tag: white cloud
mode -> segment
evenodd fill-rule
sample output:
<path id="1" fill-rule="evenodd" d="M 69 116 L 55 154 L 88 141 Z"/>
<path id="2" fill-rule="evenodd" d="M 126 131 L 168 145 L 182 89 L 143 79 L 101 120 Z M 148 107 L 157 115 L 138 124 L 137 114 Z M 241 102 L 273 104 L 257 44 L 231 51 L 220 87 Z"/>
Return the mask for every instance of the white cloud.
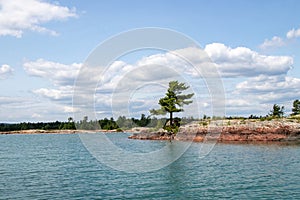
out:
<path id="1" fill-rule="evenodd" d="M 77 16 L 74 7 L 73 9 L 55 4 L 39 0 L 0 0 L 0 36 L 10 35 L 17 37 L 22 37 L 22 35 L 25 30 L 29 30 L 42 33 L 47 33 L 53 35 L 57 35 L 57 32 L 48 29 L 41 25 L 47 22 L 55 20 L 64 20 L 73 17 Z"/>
<path id="2" fill-rule="evenodd" d="M 106 72 L 102 80 L 105 80 L 98 90 L 96 95 L 98 110 L 108 114 L 112 104 L 116 115 L 131 112 L 137 113 L 144 112 L 152 108 L 157 106 L 158 94 L 163 94 L 165 89 L 159 91 L 149 88 L 143 89 L 144 93 L 137 96 L 146 98 L 138 98 L 138 104 L 132 102 L 132 97 L 133 93 L 124 91 L 127 89 L 135 92 L 141 86 L 145 85 L 150 82 L 165 86 L 170 79 L 181 79 L 180 81 L 188 81 L 201 79 L 190 64 L 176 55 L 176 52 L 180 52 L 180 54 L 202 67 L 206 67 L 209 70 L 211 66 L 206 64 L 208 60 L 192 48 L 186 48 L 162 54 L 157 54 L 142 58 L 134 64 L 130 65 L 120 61 L 115 62 Z M 276 91 L 272 86 L 267 90 L 259 91 L 249 87 L 254 87 L 257 83 L 250 81 L 262 79 L 263 76 L 267 79 L 261 81 L 270 86 L 274 85 L 279 88 L 284 87 L 286 91 L 292 91 L 294 87 L 291 82 L 298 80 L 291 78 L 284 79 L 293 62 L 293 58 L 288 56 L 271 56 L 263 55 L 248 48 L 244 47 L 231 48 L 222 44 L 214 43 L 206 46 L 205 50 L 216 64 L 218 70 L 223 78 L 230 78 L 236 80 L 240 77 L 246 78 L 247 85 L 242 86 L 245 83 L 239 83 L 233 93 L 231 86 L 228 93 L 229 97 L 227 107 L 230 114 L 237 115 L 240 113 L 251 113 L 249 114 L 263 113 L 268 105 L 259 109 L 261 101 L 266 103 L 267 99 L 256 97 L 262 94 L 267 94 L 263 97 L 268 97 L 269 92 Z M 197 100 L 197 104 L 201 105 L 205 102 L 210 101 L 209 98 L 204 95 L 201 100 Z M 286 99 L 295 97 L 285 93 L 288 95 Z M 258 84 L 257 87 L 265 87 Z M 205 109 L 205 105 L 200 108 Z M 182 79 L 183 76 L 188 79 Z M 203 89 L 200 94 L 203 95 Z"/>
<path id="3" fill-rule="evenodd" d="M 81 64 L 65 64 L 39 59 L 35 61 L 24 63 L 24 68 L 28 74 L 48 79 L 53 83 L 53 87 L 35 89 L 33 93 L 50 101 L 57 109 L 55 115 L 66 115 L 66 113 L 79 112 L 90 117 L 97 113 L 98 119 L 113 114 L 115 118 L 118 115 L 138 116 L 142 112 L 147 113 L 148 110 L 157 106 L 157 101 L 163 94 L 169 81 L 174 79 L 186 82 L 192 85 L 196 85 L 202 89 L 198 91 L 199 95 L 195 101 L 204 112 L 208 114 L 211 107 L 209 103 L 211 98 L 204 84 L 202 88 L 203 80 L 196 72 L 191 64 L 180 58 L 177 54 L 182 55 L 202 67 L 207 68 L 206 70 L 210 72 L 212 65 L 207 65 L 208 61 L 202 52 L 195 51 L 194 47 L 153 55 L 142 58 L 133 64 L 129 64 L 123 61 L 115 61 L 109 67 L 104 69 L 96 67 L 87 69 Z M 243 77 L 245 81 L 238 83 L 234 91 L 232 84 L 227 95 L 229 104 L 227 105 L 229 115 L 238 115 L 239 113 L 262 114 L 268 106 L 271 107 L 271 102 L 285 101 L 292 99 L 297 95 L 300 95 L 297 89 L 300 87 L 298 78 L 285 77 L 293 62 L 293 58 L 288 56 L 271 56 L 263 55 L 248 48 L 244 47 L 231 48 L 223 44 L 213 43 L 206 46 L 204 50 L 215 63 L 217 68 L 225 81 L 234 79 L 236 84 L 239 77 Z M 73 93 L 73 83 L 79 74 L 79 69 L 83 76 L 82 84 L 77 92 L 78 104 L 75 105 L 75 110 L 70 105 Z M 193 106 L 186 109 L 185 114 L 196 112 Z M 85 111 L 95 111 L 95 113 L 90 113 Z M 281 93 L 276 96 L 276 92 Z M 265 105 L 261 108 L 261 103 Z"/>
<path id="4" fill-rule="evenodd" d="M 151 108 L 157 107 L 157 99 L 161 97 L 164 93 L 169 81 L 174 80 L 184 81 L 183 76 L 191 76 L 188 70 L 191 65 L 181 58 L 175 55 L 175 51 L 163 54 L 157 54 L 141 58 L 140 60 L 133 64 L 128 64 L 123 61 L 115 61 L 101 74 L 99 85 L 98 85 L 95 97 L 96 109 L 96 113 L 104 114 L 111 113 L 115 115 L 139 116 L 141 112 L 146 112 Z M 81 87 L 80 93 L 86 93 L 86 95 L 82 95 L 83 98 L 87 98 L 92 91 L 85 89 L 88 87 Z M 184 53 L 190 58 L 194 56 L 195 52 L 185 48 Z M 91 79 L 96 73 L 93 73 L 84 77 L 89 77 L 90 82 L 95 82 L 95 80 Z M 77 99 L 80 103 L 85 102 L 84 105 L 88 105 L 87 100 L 81 99 L 81 96 Z M 95 108 L 88 107 L 89 111 Z M 86 84 L 89 85 L 96 85 L 94 84 Z M 92 103 L 90 106 L 94 106 Z"/>
<path id="5" fill-rule="evenodd" d="M 285 43 L 283 39 L 277 36 L 274 36 L 271 40 L 267 39 L 265 39 L 265 41 L 260 46 L 261 49 L 264 49 L 276 47 L 280 47 L 285 45 Z"/>
<path id="6" fill-rule="evenodd" d="M 64 100 L 68 100 L 70 101 L 72 97 L 73 93 L 73 87 L 69 86 L 65 86 L 67 87 L 61 87 L 58 89 L 53 89 L 41 88 L 33 91 L 34 93 L 43 97 L 48 98 L 52 100 L 57 100 L 61 101 Z"/>
<path id="7" fill-rule="evenodd" d="M 65 105 L 58 104 L 60 102 L 45 101 L 38 98 L 26 97 L 0 97 L 0 118 L 2 122 L 18 122 L 37 121 L 35 122 L 42 121 L 54 121 L 58 120 L 62 121 L 66 121 L 70 114 L 69 112 L 64 112 L 67 111 L 64 106 L 71 106 L 70 102 L 65 103 Z"/>
<path id="8" fill-rule="evenodd" d="M 79 112 L 80 110 L 80 109 L 70 106 L 63 106 L 64 113 L 70 113 Z"/>
<path id="9" fill-rule="evenodd" d="M 237 108 L 238 106 L 238 108 L 252 105 L 250 103 L 250 102 L 244 99 L 228 99 L 226 102 L 226 103 L 228 106 L 229 107 L 233 107 Z"/>
<path id="10" fill-rule="evenodd" d="M 184 70 L 187 64 L 183 62 L 183 60 L 171 53 L 167 53 L 165 54 L 157 54 L 146 57 L 144 57 L 136 62 L 135 64 L 128 64 L 122 61 L 115 61 L 97 78 L 101 80 L 101 84 L 97 89 L 98 92 L 103 93 L 122 92 L 127 91 L 130 89 L 132 90 L 146 83 L 152 82 L 159 83 L 167 83 L 170 78 L 178 77 L 186 73 Z M 95 76 L 92 71 L 90 77 Z M 96 80 L 91 80 L 92 83 Z"/>
<path id="11" fill-rule="evenodd" d="M 287 91 L 291 91 L 291 90 L 298 93 L 298 91 L 300 87 L 300 80 L 299 78 L 280 76 L 268 76 L 262 75 L 257 77 L 251 78 L 238 84 L 237 85 L 237 89 L 244 92 L 275 92 L 277 91 L 281 93 Z"/>
<path id="12" fill-rule="evenodd" d="M 0 69 L 0 79 L 4 79 L 11 75 L 13 72 L 14 71 L 13 68 L 12 69 L 9 65 L 5 64 L 1 66 Z"/>
<path id="13" fill-rule="evenodd" d="M 252 107 L 255 108 L 255 105 L 260 106 L 260 104 L 268 104 L 271 109 L 271 105 L 276 103 L 279 104 L 283 103 L 286 107 L 290 107 L 292 100 L 299 99 L 300 93 L 299 89 L 300 87 L 300 79 L 292 77 L 286 76 L 272 76 L 270 77 L 262 75 L 257 77 L 251 78 L 236 85 L 236 90 L 232 96 L 237 96 L 241 98 L 246 97 L 248 102 L 252 102 Z"/>
<path id="14" fill-rule="evenodd" d="M 299 99 L 300 93 L 299 89 L 300 85 L 300 79 L 288 76 L 283 75 L 279 76 L 274 76 L 260 75 L 260 76 L 248 78 L 246 80 L 236 84 L 234 89 L 230 86 L 225 83 L 226 95 L 226 110 L 227 116 L 233 116 L 237 115 L 248 116 L 252 114 L 259 116 L 263 116 L 267 115 L 272 108 L 273 104 L 278 104 L 286 107 L 286 113 L 289 114 L 291 110 L 293 100 Z"/>
<path id="15" fill-rule="evenodd" d="M 286 35 L 287 38 L 290 39 L 291 39 L 295 38 L 300 37 L 300 28 L 298 29 L 293 29 L 288 31 Z"/>
<path id="16" fill-rule="evenodd" d="M 34 76 L 40 77 L 44 79 L 50 80 L 53 85 L 48 88 L 41 88 L 32 90 L 33 94 L 34 94 L 40 97 L 44 100 L 47 99 L 51 101 L 45 101 L 51 104 L 51 106 L 47 105 L 44 109 L 51 109 L 47 112 L 52 112 L 54 117 L 54 115 L 59 117 L 63 116 L 65 117 L 66 113 L 71 113 L 79 111 L 75 108 L 71 107 L 74 88 L 74 82 L 76 79 L 82 65 L 77 63 L 69 64 L 69 65 L 42 59 L 39 59 L 35 61 L 30 61 L 23 64 L 25 70 L 29 75 Z M 47 115 L 48 114 L 44 112 L 43 117 Z"/>
<path id="17" fill-rule="evenodd" d="M 248 48 L 244 47 L 231 48 L 220 43 L 214 43 L 206 45 L 205 50 L 207 53 L 216 64 L 218 69 L 223 77 L 235 77 L 240 76 L 247 77 L 251 77 L 263 74 L 266 75 L 275 75 L 286 74 L 290 70 L 293 63 L 293 58 L 288 56 L 269 56 L 260 54 Z"/>
<path id="18" fill-rule="evenodd" d="M 30 75 L 40 77 L 47 79 L 50 79 L 56 86 L 60 86 L 73 85 L 74 83 L 75 78 L 76 78 L 81 67 L 81 64 L 77 63 L 75 63 L 68 65 L 55 62 L 49 61 L 43 59 L 39 59 L 37 60 L 24 63 L 23 66 L 26 72 Z"/>
<path id="19" fill-rule="evenodd" d="M 23 97 L 14 97 L 4 96 L 0 96 L 0 107 L 15 107 L 16 105 L 23 104 L 23 105 L 30 104 L 31 102 L 31 100 L 27 98 Z"/>
<path id="20" fill-rule="evenodd" d="M 35 99 L 28 97 L 17 96 L 13 97 L 9 96 L 0 96 L 0 118 L 2 122 L 20 122 L 22 121 L 31 119 L 33 113 L 38 113 L 37 109 L 35 108 L 39 107 L 40 103 L 37 99 Z"/>
<path id="21" fill-rule="evenodd" d="M 42 115 L 37 113 L 33 113 L 31 117 L 35 119 L 39 119 L 42 118 Z"/>
<path id="22" fill-rule="evenodd" d="M 287 44 L 288 41 L 294 38 L 296 38 L 300 37 L 300 28 L 296 29 L 293 29 L 289 30 L 286 34 L 286 38 L 283 39 L 283 38 L 276 36 L 269 40 L 270 39 L 265 39 L 263 43 L 259 46 L 261 49 L 265 49 L 277 47 L 281 47 Z"/>

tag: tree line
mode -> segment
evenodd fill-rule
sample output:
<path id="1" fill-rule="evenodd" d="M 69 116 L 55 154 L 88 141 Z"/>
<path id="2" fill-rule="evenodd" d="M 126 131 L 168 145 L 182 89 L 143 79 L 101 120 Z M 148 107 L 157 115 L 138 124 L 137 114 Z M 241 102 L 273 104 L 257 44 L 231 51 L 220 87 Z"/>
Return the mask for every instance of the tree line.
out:
<path id="1" fill-rule="evenodd" d="M 75 122 L 72 117 L 68 117 L 68 121 L 64 122 L 59 121 L 51 122 L 39 122 L 33 123 L 34 122 L 11 123 L 0 123 L 0 132 L 13 131 L 29 130 L 33 129 L 44 130 L 73 130 L 77 129 L 88 130 L 93 130 L 99 127 L 104 130 L 127 130 L 136 127 L 148 127 L 156 129 L 162 128 L 167 119 L 163 118 L 158 119 L 158 118 L 147 116 L 145 114 L 141 114 L 141 116 L 139 119 L 135 118 L 127 118 L 123 116 L 118 117 L 116 121 L 113 117 L 109 118 L 106 118 L 98 120 L 89 120 L 87 115 L 81 120 Z M 195 120 L 192 116 L 187 118 L 182 118 L 182 123 L 188 123 Z"/>
<path id="2" fill-rule="evenodd" d="M 8 123 L 0 123 L 0 132 L 11 131 L 29 130 L 33 129 L 48 130 L 69 130 L 76 129 L 75 124 L 74 122 L 64 122 L 57 121 L 53 122 L 39 122 L 35 123 L 31 122 L 13 123 L 12 124 Z"/>

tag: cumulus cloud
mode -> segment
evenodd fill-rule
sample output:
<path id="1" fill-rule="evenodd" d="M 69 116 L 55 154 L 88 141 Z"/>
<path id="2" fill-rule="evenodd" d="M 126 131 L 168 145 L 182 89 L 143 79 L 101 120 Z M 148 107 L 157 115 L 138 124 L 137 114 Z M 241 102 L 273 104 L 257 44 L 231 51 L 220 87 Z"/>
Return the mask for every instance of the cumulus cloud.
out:
<path id="1" fill-rule="evenodd" d="M 237 83 L 232 86 L 225 85 L 226 91 L 226 112 L 228 116 L 232 116 L 239 115 L 248 116 L 252 114 L 260 116 L 265 116 L 272 108 L 273 104 L 278 104 L 286 107 L 286 113 L 289 114 L 291 110 L 293 100 L 299 99 L 300 93 L 299 89 L 300 85 L 300 79 L 284 75 L 275 76 L 260 75 L 256 77 L 250 77 L 243 81 Z"/>
<path id="2" fill-rule="evenodd" d="M 70 8 L 47 2 L 39 0 L 4 0 L 0 0 L 0 36 L 10 35 L 17 37 L 22 37 L 24 31 L 29 30 L 42 33 L 47 33 L 53 35 L 57 35 L 58 33 L 43 26 L 46 23 L 55 20 L 63 20 L 67 19 L 71 17 L 77 17 L 76 12 L 74 8 L 70 9 Z"/>
<path id="3" fill-rule="evenodd" d="M 40 97 L 45 100 L 45 99 L 50 100 L 46 102 L 51 102 L 51 108 L 48 104 L 45 108 L 50 109 L 52 114 L 59 117 L 64 116 L 68 113 L 76 112 L 79 110 L 72 108 L 71 103 L 72 105 L 72 100 L 74 88 L 74 82 L 76 79 L 81 68 L 82 64 L 78 63 L 68 64 L 64 64 L 56 62 L 46 60 L 42 59 L 37 59 L 39 60 L 25 62 L 23 65 L 24 70 L 31 76 L 41 77 L 42 78 L 48 80 L 52 83 L 52 86 L 48 88 L 40 88 L 32 90 L 32 93 Z M 44 117 L 48 114 L 44 114 L 43 117 Z"/>
<path id="4" fill-rule="evenodd" d="M 73 93 L 73 87 L 69 86 L 65 86 L 67 87 L 61 87 L 57 89 L 55 89 L 41 88 L 33 91 L 34 93 L 38 95 L 52 100 L 55 101 L 60 100 L 58 101 L 66 100 L 71 101 L 71 100 Z"/>
<path id="5" fill-rule="evenodd" d="M 290 69 L 293 63 L 293 58 L 288 56 L 269 56 L 260 54 L 246 47 L 242 47 L 232 48 L 220 43 L 213 43 L 205 46 L 205 50 L 211 58 L 216 64 L 218 69 L 223 77 L 236 77 L 240 76 L 245 77 L 251 77 L 261 75 L 275 75 L 286 74 Z"/>
<path id="6" fill-rule="evenodd" d="M 237 107 L 239 108 L 247 106 L 251 106 L 250 102 L 244 99 L 228 99 L 227 101 L 227 105 L 232 107 L 233 105 L 236 109 Z"/>
<path id="7" fill-rule="evenodd" d="M 285 46 L 288 42 L 289 40 L 300 37 L 300 28 L 296 29 L 292 28 L 294 29 L 289 30 L 286 34 L 286 38 L 282 38 L 277 36 L 275 36 L 271 39 L 265 39 L 264 42 L 260 45 L 258 46 L 262 49 L 266 49 L 270 48 L 279 47 Z"/>
<path id="8" fill-rule="evenodd" d="M 244 92 L 275 92 L 277 91 L 281 93 L 285 91 L 291 91 L 291 90 L 297 93 L 298 93 L 298 89 L 300 88 L 300 79 L 298 78 L 291 77 L 287 76 L 270 76 L 260 75 L 260 76 L 252 78 L 249 79 L 238 84 L 237 85 L 237 89 Z"/>
<path id="9" fill-rule="evenodd" d="M 155 76 L 154 77 L 152 73 L 152 78 L 162 79 L 163 77 L 158 76 L 165 76 L 165 78 L 169 78 L 179 76 L 185 76 L 200 77 L 200 76 L 207 77 L 214 77 L 218 74 L 215 66 L 212 62 L 207 54 L 204 50 L 194 47 L 189 47 L 187 48 L 179 49 L 161 54 L 152 55 L 141 59 L 137 63 L 138 66 L 156 66 L 161 68 L 164 73 L 160 73 L 154 72 Z"/>
<path id="10" fill-rule="evenodd" d="M 170 80 L 178 80 L 197 87 L 195 91 L 201 95 L 194 100 L 196 104 L 186 109 L 186 113 L 191 113 L 196 112 L 195 107 L 205 110 L 206 115 L 211 108 L 211 97 L 202 79 L 191 63 L 179 56 L 179 54 L 204 69 L 201 73 L 209 71 L 214 67 L 219 71 L 225 83 L 228 93 L 228 103 L 227 107 L 230 114 L 251 112 L 256 115 L 255 111 L 262 112 L 262 110 L 256 108 L 262 103 L 269 103 L 275 100 L 293 98 L 297 95 L 300 95 L 297 89 L 300 85 L 300 79 L 285 76 L 293 63 L 293 58 L 288 56 L 271 56 L 263 55 L 248 48 L 244 47 L 240 47 L 232 48 L 220 43 L 207 44 L 203 51 L 197 51 L 193 48 L 182 49 L 164 53 L 156 54 L 138 59 L 136 63 L 130 64 L 120 60 L 114 62 L 109 66 L 102 69 L 94 68 L 84 68 L 85 64 L 64 64 L 41 59 L 24 63 L 24 68 L 29 75 L 36 76 L 50 80 L 54 85 L 49 88 L 40 88 L 32 91 L 35 94 L 49 100 L 57 105 L 63 114 L 81 111 L 79 112 L 92 117 L 96 112 L 98 118 L 105 117 L 112 115 L 117 118 L 118 115 L 137 116 L 146 111 L 157 106 L 157 101 L 164 93 Z M 73 85 L 74 81 L 82 72 L 84 76 L 77 91 L 78 104 L 75 105 L 75 110 L 70 105 L 74 90 Z M 226 85 L 226 80 L 235 80 L 235 84 Z M 86 110 L 96 111 L 94 113 L 85 113 Z M 240 76 L 245 80 L 240 83 Z M 214 62 L 209 64 L 209 58 Z M 276 96 L 276 92 L 281 94 Z"/>
<path id="11" fill-rule="evenodd" d="M 30 75 L 40 77 L 47 79 L 49 79 L 53 82 L 55 86 L 60 86 L 73 85 L 74 83 L 75 78 L 76 78 L 81 67 L 81 63 L 75 63 L 68 65 L 55 62 L 49 61 L 43 59 L 39 59 L 35 61 L 30 61 L 23 64 L 23 66 L 26 72 Z"/>
<path id="12" fill-rule="evenodd" d="M 140 60 L 133 64 L 128 64 L 123 61 L 115 61 L 98 77 L 98 81 L 100 80 L 97 90 L 98 93 L 103 93 L 122 92 L 135 89 L 143 85 L 151 83 L 162 84 L 167 84 L 169 80 L 173 79 L 179 79 L 186 75 L 191 75 L 190 69 L 188 68 L 192 66 L 181 58 L 175 55 L 173 51 L 165 54 L 157 54 L 141 58 Z M 93 70 L 91 72 L 90 77 L 94 76 Z M 91 80 L 92 83 L 96 80 Z"/>
<path id="13" fill-rule="evenodd" d="M 38 112 L 36 108 L 39 107 L 39 103 L 41 103 L 36 99 L 35 99 L 28 97 L 22 97 L 0 96 L 0 118 L 2 122 L 18 122 L 26 120 L 31 119 L 31 117 L 34 112 Z M 22 112 L 19 111 L 22 110 Z"/>
<path id="14" fill-rule="evenodd" d="M 33 113 L 31 117 L 34 119 L 38 119 L 42 118 L 42 115 L 38 113 Z"/>
<path id="15" fill-rule="evenodd" d="M 295 38 L 300 37 L 300 28 L 298 29 L 292 29 L 287 32 L 286 36 L 288 39 L 292 39 Z"/>
<path id="16" fill-rule="evenodd" d="M 232 48 L 220 43 L 207 44 L 204 51 L 196 51 L 195 48 L 186 48 L 164 53 L 156 54 L 139 59 L 135 64 L 128 64 L 123 61 L 116 61 L 104 71 L 100 78 L 101 82 L 98 86 L 96 92 L 96 107 L 97 113 L 109 113 L 124 114 L 130 112 L 139 113 L 157 106 L 157 101 L 163 94 L 170 80 L 177 80 L 186 82 L 193 85 L 202 85 L 201 73 L 210 71 L 215 66 L 218 70 L 222 78 L 235 79 L 242 77 L 249 81 L 258 77 L 284 77 L 291 68 L 290 67 L 293 63 L 293 58 L 288 56 L 271 56 L 263 55 L 248 48 L 242 47 Z M 240 95 L 230 93 L 229 96 L 239 100 L 229 99 L 229 102 L 235 104 L 227 107 L 232 111 L 234 110 L 238 111 L 237 107 L 245 107 L 245 109 L 239 109 L 244 113 L 247 109 L 251 111 L 251 101 L 248 99 L 255 99 L 257 94 L 256 91 L 250 92 L 246 89 L 242 90 L 240 83 L 234 91 Z M 210 95 L 203 95 L 201 101 L 195 100 L 201 107 L 201 103 L 209 101 Z M 197 72 L 191 63 L 187 62 L 184 58 L 197 64 L 202 70 Z M 134 96 L 141 87 L 147 86 L 148 83 L 152 87 L 146 87 L 142 89 L 143 93 Z M 88 95 L 83 95 L 82 103 L 86 106 L 84 99 Z M 289 90 L 292 85 L 288 85 L 285 89 Z M 209 63 L 209 57 L 215 64 Z M 154 82 L 158 86 L 164 87 L 153 87 Z M 249 98 L 240 99 L 242 95 Z M 91 103 L 90 106 L 94 108 L 95 104 Z M 91 92 L 83 88 L 84 92 Z M 89 74 L 91 78 L 95 74 Z M 185 58 L 177 56 L 179 54 Z M 204 91 L 202 87 L 200 93 Z M 278 87 L 282 87 L 279 83 Z"/>
<path id="17" fill-rule="evenodd" d="M 236 85 L 236 91 L 239 96 L 246 94 L 253 97 L 251 98 L 262 103 L 271 103 L 288 102 L 299 98 L 300 94 L 299 87 L 300 89 L 300 79 L 288 76 L 268 76 L 262 75 L 257 77 L 251 78 Z"/>
<path id="18" fill-rule="evenodd" d="M 70 106 L 63 106 L 63 109 L 64 113 L 70 113 L 79 112 L 80 110 L 80 109 Z"/>
<path id="19" fill-rule="evenodd" d="M 2 122 L 16 122 L 37 121 L 35 122 L 42 121 L 47 121 L 66 120 L 71 114 L 71 110 L 67 108 L 73 105 L 69 102 L 62 105 L 57 102 L 50 101 L 46 101 L 42 99 L 38 98 L 26 97 L 6 97 L 0 96 L 0 118 Z"/>
<path id="20" fill-rule="evenodd" d="M 271 39 L 272 40 L 266 39 L 265 40 L 260 46 L 261 49 L 273 48 L 274 47 L 281 47 L 285 45 L 285 44 L 284 40 L 281 37 L 275 36 Z"/>
<path id="21" fill-rule="evenodd" d="M 6 96 L 0 96 L 0 107 L 6 107 L 10 106 L 13 107 L 17 105 L 22 103 L 24 104 L 31 103 L 29 99 L 27 98 L 12 97 Z"/>
<path id="22" fill-rule="evenodd" d="M 6 64 L 3 64 L 0 68 L 0 79 L 4 79 L 11 75 L 13 72 L 14 71 L 13 68 Z"/>

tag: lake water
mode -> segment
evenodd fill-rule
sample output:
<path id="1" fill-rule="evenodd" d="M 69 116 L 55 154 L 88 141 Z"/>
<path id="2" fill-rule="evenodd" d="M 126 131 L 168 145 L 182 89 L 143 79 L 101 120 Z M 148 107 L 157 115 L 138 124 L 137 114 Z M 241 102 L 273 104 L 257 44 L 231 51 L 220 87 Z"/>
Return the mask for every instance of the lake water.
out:
<path id="1" fill-rule="evenodd" d="M 199 143 L 193 143 L 186 153 L 170 165 L 159 170 L 145 173 L 126 173 L 109 168 L 95 159 L 87 150 L 82 143 L 78 135 L 72 134 L 55 135 L 50 133 L 41 135 L 0 135 L 0 199 L 127 199 L 214 199 L 218 198 L 247 199 L 300 199 L 300 146 L 294 145 L 285 146 L 281 145 L 222 144 L 217 144 L 207 157 L 199 159 Z M 123 148 L 144 149 L 163 146 L 169 141 L 151 141 L 127 140 L 127 134 L 112 134 L 108 136 Z"/>

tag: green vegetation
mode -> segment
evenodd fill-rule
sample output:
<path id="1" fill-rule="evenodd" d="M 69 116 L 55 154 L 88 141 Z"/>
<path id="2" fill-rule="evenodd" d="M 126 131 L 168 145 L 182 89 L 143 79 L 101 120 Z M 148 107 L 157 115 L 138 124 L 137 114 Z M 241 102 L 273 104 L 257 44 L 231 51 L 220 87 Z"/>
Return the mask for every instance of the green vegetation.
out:
<path id="1" fill-rule="evenodd" d="M 208 126 L 209 122 L 210 121 L 200 121 L 200 123 L 199 124 L 203 126 Z"/>
<path id="2" fill-rule="evenodd" d="M 173 119 L 173 113 L 178 112 L 183 112 L 183 106 L 192 103 L 192 100 L 188 100 L 193 97 L 194 93 L 188 94 L 183 94 L 181 93 L 189 88 L 190 87 L 185 85 L 185 83 L 180 83 L 177 81 L 173 81 L 169 82 L 169 87 L 164 97 L 160 99 L 159 100 L 158 104 L 161 106 L 160 109 L 155 110 L 155 109 L 150 110 L 151 115 L 164 115 L 168 113 L 169 113 L 169 124 L 165 124 L 164 129 L 168 131 L 168 132 L 172 134 L 176 134 L 178 131 L 180 120 Z"/>
<path id="3" fill-rule="evenodd" d="M 86 130 L 94 130 L 100 128 L 104 130 L 115 130 L 119 132 L 123 130 L 130 129 L 134 127 L 150 127 L 158 129 L 162 127 L 163 123 L 167 119 L 163 118 L 161 119 L 146 117 L 145 114 L 142 114 L 140 119 L 131 118 L 127 118 L 124 116 L 120 116 L 116 121 L 112 118 L 108 119 L 108 118 L 101 119 L 96 121 L 97 120 L 88 120 L 88 116 L 86 116 L 81 120 L 77 122 L 74 122 L 73 118 L 69 117 L 67 122 L 58 122 L 60 121 L 52 122 L 39 122 L 35 123 L 27 122 L 8 124 L 10 123 L 0 123 L 0 132 L 13 131 L 17 131 L 34 129 L 41 130 L 73 130 L 77 129 Z M 186 122 L 189 122 L 191 120 L 186 119 Z"/>
<path id="4" fill-rule="evenodd" d="M 293 102 L 292 114 L 290 115 L 300 115 L 300 102 L 298 99 Z"/>
<path id="5" fill-rule="evenodd" d="M 274 118 L 279 118 L 283 117 L 284 113 L 284 106 L 282 106 L 280 107 L 279 105 L 275 104 L 274 103 L 273 108 L 270 112 L 270 115 Z"/>
<path id="6" fill-rule="evenodd" d="M 145 117 L 147 116 L 145 114 L 141 114 L 141 115 L 140 119 L 132 118 L 127 118 L 124 116 L 120 116 L 116 121 L 112 116 L 109 120 L 108 118 L 101 119 L 97 121 L 91 121 L 93 120 L 88 121 L 88 117 L 84 117 L 84 119 L 80 121 L 75 123 L 75 124 L 78 129 L 87 130 L 92 130 L 100 128 L 104 130 L 116 130 L 119 132 L 123 130 L 127 130 L 136 127 L 149 127 L 154 128 L 163 123 L 161 122 L 166 120 L 164 119 L 150 118 L 150 116 Z"/>
<path id="7" fill-rule="evenodd" d="M 13 131 L 28 130 L 32 129 L 49 130 L 64 130 L 68 129 L 69 130 L 76 129 L 75 124 L 74 122 L 61 122 L 58 121 L 54 122 L 36 122 L 38 123 L 25 122 L 13 124 L 3 123 L 0 124 L 0 132 L 9 131 Z"/>

